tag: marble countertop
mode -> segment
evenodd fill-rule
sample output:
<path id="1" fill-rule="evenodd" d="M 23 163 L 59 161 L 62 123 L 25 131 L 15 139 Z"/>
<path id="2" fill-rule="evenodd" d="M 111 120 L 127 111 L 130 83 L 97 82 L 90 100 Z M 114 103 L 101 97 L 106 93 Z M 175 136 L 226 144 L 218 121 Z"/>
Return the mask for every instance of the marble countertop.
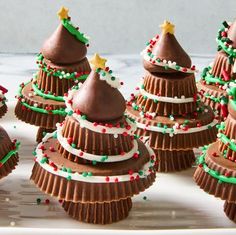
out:
<path id="1" fill-rule="evenodd" d="M 6 116 L 0 121 L 11 137 L 21 141 L 21 147 L 19 152 L 20 158 L 20 162 L 12 174 L 0 181 L 0 234 L 8 235 L 25 234 L 33 234 L 37 235 L 48 234 L 92 234 L 96 232 L 97 235 L 112 234 L 120 234 L 120 230 L 123 230 L 124 234 L 152 234 L 156 231 L 159 235 L 164 234 L 210 234 L 214 235 L 231 234 L 235 234 L 235 224 L 226 217 L 223 211 L 223 201 L 215 198 L 202 191 L 193 181 L 192 176 L 195 169 L 194 168 L 181 172 L 169 174 L 158 173 L 156 182 L 148 190 L 133 198 L 133 208 L 128 218 L 120 222 L 105 226 L 93 225 L 77 222 L 67 216 L 56 199 L 49 196 L 43 193 L 34 185 L 29 180 L 33 163 L 32 151 L 35 146 L 35 138 L 37 128 L 24 123 L 18 120 L 14 116 L 14 97 L 20 83 L 25 82 L 31 78 L 32 74 L 36 71 L 37 67 L 35 63 L 35 55 L 18 55 L 0 54 L 0 84 L 8 88 L 9 91 L 7 95 L 9 110 Z M 139 55 L 107 55 L 108 64 L 115 74 L 121 78 L 125 84 L 122 89 L 123 94 L 127 97 L 133 90 L 143 73 Z M 210 63 L 213 58 L 192 57 L 193 63 L 201 70 Z M 36 200 L 38 198 L 42 199 L 42 203 L 45 199 L 50 199 L 50 204 L 41 203 L 41 205 L 37 205 Z M 147 196 L 147 200 L 142 199 Z M 10 226 L 14 223 L 14 227 Z"/>
<path id="2" fill-rule="evenodd" d="M 0 54 L 0 84 L 4 86 L 10 90 L 7 96 L 9 101 L 13 100 L 17 90 L 20 83 L 25 82 L 31 79 L 33 73 L 37 70 L 36 59 L 36 55 L 32 54 Z M 141 59 L 140 55 L 102 55 L 108 59 L 107 65 L 113 70 L 115 75 L 120 77 L 121 80 L 125 82 L 121 89 L 122 93 L 126 96 L 131 93 L 143 74 L 143 68 L 141 63 Z M 211 62 L 213 58 L 207 57 L 192 56 L 193 63 L 200 71 Z M 195 78 L 198 79 L 200 74 L 198 73 Z M 90 54 L 87 58 L 91 58 Z"/>

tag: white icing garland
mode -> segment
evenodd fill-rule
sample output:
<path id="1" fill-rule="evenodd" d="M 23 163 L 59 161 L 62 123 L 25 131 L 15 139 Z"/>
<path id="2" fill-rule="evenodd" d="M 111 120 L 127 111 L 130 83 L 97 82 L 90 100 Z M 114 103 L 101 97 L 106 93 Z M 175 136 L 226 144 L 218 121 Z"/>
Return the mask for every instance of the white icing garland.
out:
<path id="1" fill-rule="evenodd" d="M 136 122 L 138 128 L 145 129 L 149 131 L 159 132 L 163 133 L 167 133 L 172 137 L 177 134 L 186 134 L 200 132 L 206 130 L 210 127 L 212 127 L 218 124 L 218 122 L 215 118 L 210 124 L 198 127 L 191 127 L 186 130 L 181 129 L 181 125 L 177 123 L 171 128 L 167 128 L 155 126 L 152 126 L 137 122 L 137 124 Z"/>
<path id="2" fill-rule="evenodd" d="M 62 126 L 59 125 L 61 124 L 57 124 L 57 138 L 59 142 L 65 150 L 66 150 L 74 155 L 75 155 L 83 159 L 89 160 L 91 161 L 104 162 L 100 159 L 104 156 L 100 155 L 96 155 L 84 152 L 82 150 L 74 148 L 67 142 L 67 139 L 62 136 Z M 136 140 L 133 141 L 134 145 L 132 149 L 128 152 L 123 155 L 109 155 L 107 159 L 105 162 L 117 162 L 127 160 L 131 158 L 132 158 L 135 153 L 138 153 L 138 144 Z M 82 153 L 82 156 L 80 156 L 80 153 Z"/>
<path id="3" fill-rule="evenodd" d="M 141 55 L 144 57 L 142 58 L 148 62 L 149 62 L 158 66 L 171 68 L 171 69 L 179 71 L 186 73 L 193 73 L 198 72 L 197 70 L 190 68 L 182 67 L 176 64 L 176 62 L 169 61 L 165 60 L 162 60 L 158 61 L 159 58 L 156 56 L 152 54 L 153 56 L 148 55 L 149 52 L 152 51 L 152 46 L 151 48 L 149 44 L 141 53 Z M 153 44 L 154 44 L 158 43 L 158 38 L 155 37 L 151 40 Z"/>
<path id="4" fill-rule="evenodd" d="M 129 130 L 125 128 L 117 127 L 107 127 L 99 124 L 95 125 L 91 122 L 87 120 L 82 118 L 82 116 L 78 114 L 73 111 L 72 106 L 68 101 L 73 99 L 73 97 L 74 93 L 78 90 L 70 90 L 68 93 L 68 97 L 64 97 L 66 106 L 67 107 L 66 110 L 67 113 L 73 112 L 72 116 L 80 123 L 80 127 L 84 127 L 94 132 L 100 133 L 113 134 L 116 139 L 118 136 L 118 134 L 122 134 L 126 132 L 129 135 L 133 135 L 137 128 L 136 124 L 133 122 L 128 118 L 126 118 L 127 123 L 129 124 L 131 128 Z M 105 133 L 104 131 L 105 129 Z"/>
<path id="5" fill-rule="evenodd" d="M 109 181 L 106 181 L 107 176 L 83 176 L 83 175 L 76 172 L 74 173 L 70 173 L 60 170 L 59 169 L 55 171 L 53 167 L 51 167 L 47 162 L 43 163 L 40 161 L 44 158 L 43 156 L 43 152 L 41 148 L 41 147 L 45 141 L 46 142 L 48 139 L 53 137 L 53 133 L 49 133 L 44 137 L 42 142 L 38 145 L 35 151 L 36 153 L 36 160 L 41 167 L 52 174 L 53 174 L 61 177 L 68 178 L 69 175 L 71 180 L 79 181 L 89 183 L 106 183 L 123 182 L 130 181 L 130 178 L 133 177 L 145 178 L 148 178 L 146 177 L 152 173 L 149 170 L 149 168 L 154 166 L 156 159 L 155 155 L 152 149 L 147 145 L 146 146 L 151 157 L 153 155 L 153 159 L 150 158 L 150 161 L 143 166 L 143 167 L 139 170 L 144 172 L 141 176 L 138 172 L 134 172 L 132 175 L 128 174 L 123 175 L 109 176 Z"/>
<path id="6" fill-rule="evenodd" d="M 116 77 L 112 76 L 112 74 L 102 69 L 98 72 L 100 76 L 101 81 L 102 80 L 104 80 L 112 87 L 118 89 L 121 87 L 120 79 Z"/>
<path id="7" fill-rule="evenodd" d="M 179 104 L 180 103 L 186 103 L 193 102 L 194 100 L 194 98 L 192 97 L 185 98 L 185 96 L 181 96 L 181 98 L 175 97 L 171 97 L 159 96 L 151 94 L 144 90 L 144 88 L 142 88 L 143 83 L 141 83 L 140 86 L 140 93 L 144 96 L 145 96 L 150 99 L 155 100 L 162 102 L 173 103 Z"/>

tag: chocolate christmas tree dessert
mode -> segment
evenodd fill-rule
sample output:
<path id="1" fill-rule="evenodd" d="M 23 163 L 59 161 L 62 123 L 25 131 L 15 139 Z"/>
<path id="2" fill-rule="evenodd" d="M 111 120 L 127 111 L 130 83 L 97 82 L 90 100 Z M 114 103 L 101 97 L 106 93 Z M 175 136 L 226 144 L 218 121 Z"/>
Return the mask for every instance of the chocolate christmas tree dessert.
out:
<path id="1" fill-rule="evenodd" d="M 227 90 L 229 97 L 229 101 L 228 106 L 229 114 L 225 122 L 226 123 L 222 122 L 219 126 L 219 130 L 218 137 L 217 141 L 212 144 L 203 148 L 203 154 L 199 157 L 198 162 L 199 164 L 195 173 L 194 178 L 197 184 L 205 191 L 210 194 L 220 198 L 226 201 L 224 208 L 226 215 L 232 220 L 236 223 L 236 145 L 235 141 L 236 137 L 236 83 L 231 82 Z"/>
<path id="2" fill-rule="evenodd" d="M 56 132 L 48 134 L 44 137 L 43 142 L 39 144 L 35 151 L 36 162 L 33 169 L 31 178 L 38 187 L 43 191 L 62 200 L 63 200 L 63 207 L 70 216 L 77 220 L 90 223 L 103 224 L 112 223 L 125 218 L 128 214 L 132 206 L 131 197 L 149 187 L 155 181 L 155 166 L 156 162 L 154 153 L 151 148 L 139 140 L 134 134 L 136 127 L 135 123 L 123 114 L 126 108 L 125 100 L 118 90 L 121 84 L 118 78 L 114 76 L 112 71 L 105 64 L 106 60 L 96 54 L 90 62 L 93 66 L 92 70 L 84 84 L 79 88 L 80 84 L 70 90 L 66 99 L 66 103 L 68 115 L 63 123 L 57 125 Z"/>
<path id="3" fill-rule="evenodd" d="M 165 21 L 162 26 L 162 34 L 155 37 L 148 42 L 147 47 L 143 52 L 143 63 L 145 70 L 145 74 L 141 83 L 137 89 L 140 92 L 136 95 L 132 94 L 130 99 L 127 103 L 127 115 L 136 121 L 138 129 L 136 135 L 149 137 L 149 143 L 156 154 L 158 161 L 158 170 L 166 172 L 183 170 L 191 166 L 195 159 L 193 149 L 194 148 L 213 142 L 216 138 L 216 125 L 217 121 L 214 118 L 214 114 L 210 107 L 204 106 L 198 99 L 194 73 L 195 71 L 195 66 L 191 65 L 191 60 L 175 38 L 174 33 L 174 26 L 169 22 Z"/>
<path id="4" fill-rule="evenodd" d="M 223 23 L 223 27 L 219 30 L 217 38 L 218 47 L 218 51 L 214 61 L 212 65 L 210 65 L 203 70 L 202 77 L 198 84 L 199 93 L 201 94 L 201 98 L 204 103 L 211 106 L 213 110 L 218 112 L 219 118 L 220 120 L 224 120 L 228 114 L 227 106 L 228 100 L 228 95 L 226 91 L 228 89 L 229 83 L 236 79 L 236 64 L 235 60 L 236 56 L 236 21 L 232 24 L 225 21 Z"/>
<path id="5" fill-rule="evenodd" d="M 5 115 L 5 114 L 7 111 L 6 99 L 5 94 L 6 94 L 8 90 L 2 86 L 0 84 L 0 118 Z"/>
<path id="6" fill-rule="evenodd" d="M 56 123 L 63 121 L 66 115 L 65 109 L 65 105 L 63 96 L 71 87 L 79 82 L 83 82 L 87 77 L 90 71 L 91 70 L 86 56 L 88 43 L 88 38 L 73 25 L 69 16 L 67 8 L 62 7 L 58 14 L 61 20 L 61 23 L 56 30 L 44 43 L 42 47 L 41 52 L 37 57 L 37 62 L 39 69 L 30 82 L 20 84 L 19 94 L 17 95 L 18 101 L 15 109 L 15 113 L 18 118 L 23 121 L 39 127 L 37 138 L 38 141 L 42 140 L 43 132 L 52 132 L 56 127 Z"/>
<path id="7" fill-rule="evenodd" d="M 0 179 L 1 179 L 9 174 L 14 169 L 17 164 L 18 160 L 18 155 L 17 151 L 19 147 L 19 142 L 18 142 L 15 140 L 11 141 L 6 131 L 0 126 Z"/>

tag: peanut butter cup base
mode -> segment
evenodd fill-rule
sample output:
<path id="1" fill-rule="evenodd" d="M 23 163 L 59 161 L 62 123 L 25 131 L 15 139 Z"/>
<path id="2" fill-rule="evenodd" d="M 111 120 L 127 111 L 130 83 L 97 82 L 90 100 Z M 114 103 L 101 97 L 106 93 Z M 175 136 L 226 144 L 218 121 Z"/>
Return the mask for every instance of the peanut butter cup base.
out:
<path id="1" fill-rule="evenodd" d="M 76 220 L 83 222 L 95 224 L 101 224 L 103 225 L 112 223 L 117 222 L 126 218 L 128 215 L 132 207 L 132 203 L 131 198 L 125 198 L 127 199 L 122 199 L 118 201 L 105 202 L 99 203 L 76 203 L 64 201 L 62 205 L 62 206 L 69 216 Z"/>
<path id="2" fill-rule="evenodd" d="M 93 176 L 104 176 L 104 182 L 99 183 L 87 182 L 76 180 L 69 180 L 62 176 L 54 174 L 46 170 L 37 162 L 36 162 L 32 171 L 31 178 L 38 187 L 43 191 L 62 200 L 68 201 L 85 203 L 104 202 L 117 201 L 124 198 L 131 197 L 143 191 L 147 188 L 151 186 L 154 181 L 156 176 L 155 171 L 151 171 L 149 175 L 143 178 L 141 176 L 139 179 L 117 182 L 106 182 L 106 176 L 117 176 L 125 174 L 129 174 L 130 171 L 134 172 L 138 172 L 144 164 L 150 160 L 150 155 L 145 145 L 140 140 L 138 143 L 138 147 L 141 157 L 136 159 L 132 158 L 123 162 L 96 164 L 96 166 L 85 164 L 80 164 L 72 162 L 69 160 L 62 157 L 60 153 L 56 149 L 56 144 L 57 140 L 51 137 L 44 145 L 45 150 L 44 153 L 47 157 L 49 162 L 54 164 L 57 168 L 65 166 L 67 168 L 71 169 L 71 172 L 76 173 L 91 172 Z M 49 149 L 54 149 L 53 152 Z"/>
<path id="3" fill-rule="evenodd" d="M 158 172 L 173 172 L 185 170 L 192 167 L 192 166 L 195 161 L 195 156 L 193 150 L 181 151 L 171 151 L 165 150 L 167 151 L 159 150 L 155 150 L 154 148 L 154 151 L 158 160 L 157 169 Z"/>
<path id="4" fill-rule="evenodd" d="M 236 223 L 236 202 L 232 203 L 231 203 L 227 201 L 225 201 L 224 206 L 224 211 L 227 217 L 235 223 Z"/>

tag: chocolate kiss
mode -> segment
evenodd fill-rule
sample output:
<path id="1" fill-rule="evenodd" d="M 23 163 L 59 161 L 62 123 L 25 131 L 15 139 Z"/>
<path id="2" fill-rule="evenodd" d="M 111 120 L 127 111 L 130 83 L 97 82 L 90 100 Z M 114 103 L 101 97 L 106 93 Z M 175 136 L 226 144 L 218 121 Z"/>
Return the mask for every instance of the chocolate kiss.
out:
<path id="1" fill-rule="evenodd" d="M 178 42 L 173 34 L 167 33 L 166 34 L 162 34 L 160 38 L 153 48 L 152 50 L 152 54 L 156 55 L 158 58 L 169 61 L 174 62 L 178 65 L 184 67 L 190 68 L 191 66 L 191 59 Z M 165 69 L 164 67 L 155 65 L 150 63 L 150 62 L 143 60 L 143 62 L 144 68 L 150 72 L 157 73 L 176 73 L 176 71 L 172 69 Z"/>
<path id="2" fill-rule="evenodd" d="M 231 45 L 235 48 L 236 48 L 236 19 L 231 25 L 228 31 L 228 38 L 232 41 Z"/>
<path id="3" fill-rule="evenodd" d="M 67 64 L 72 64 L 78 62 L 82 60 L 86 57 L 87 49 L 86 45 L 81 42 L 74 37 L 61 23 L 54 32 L 44 43 L 42 47 L 41 51 L 44 57 L 49 60 L 53 63 L 60 65 Z"/>
<path id="4" fill-rule="evenodd" d="M 122 117 L 126 108 L 125 100 L 121 93 L 120 93 L 118 89 L 112 87 L 105 81 L 100 79 L 100 75 L 93 70 L 88 77 L 84 83 L 78 91 L 73 98 L 73 109 L 79 109 L 82 113 L 86 115 L 88 120 L 96 122 L 107 122 L 119 119 Z"/>

